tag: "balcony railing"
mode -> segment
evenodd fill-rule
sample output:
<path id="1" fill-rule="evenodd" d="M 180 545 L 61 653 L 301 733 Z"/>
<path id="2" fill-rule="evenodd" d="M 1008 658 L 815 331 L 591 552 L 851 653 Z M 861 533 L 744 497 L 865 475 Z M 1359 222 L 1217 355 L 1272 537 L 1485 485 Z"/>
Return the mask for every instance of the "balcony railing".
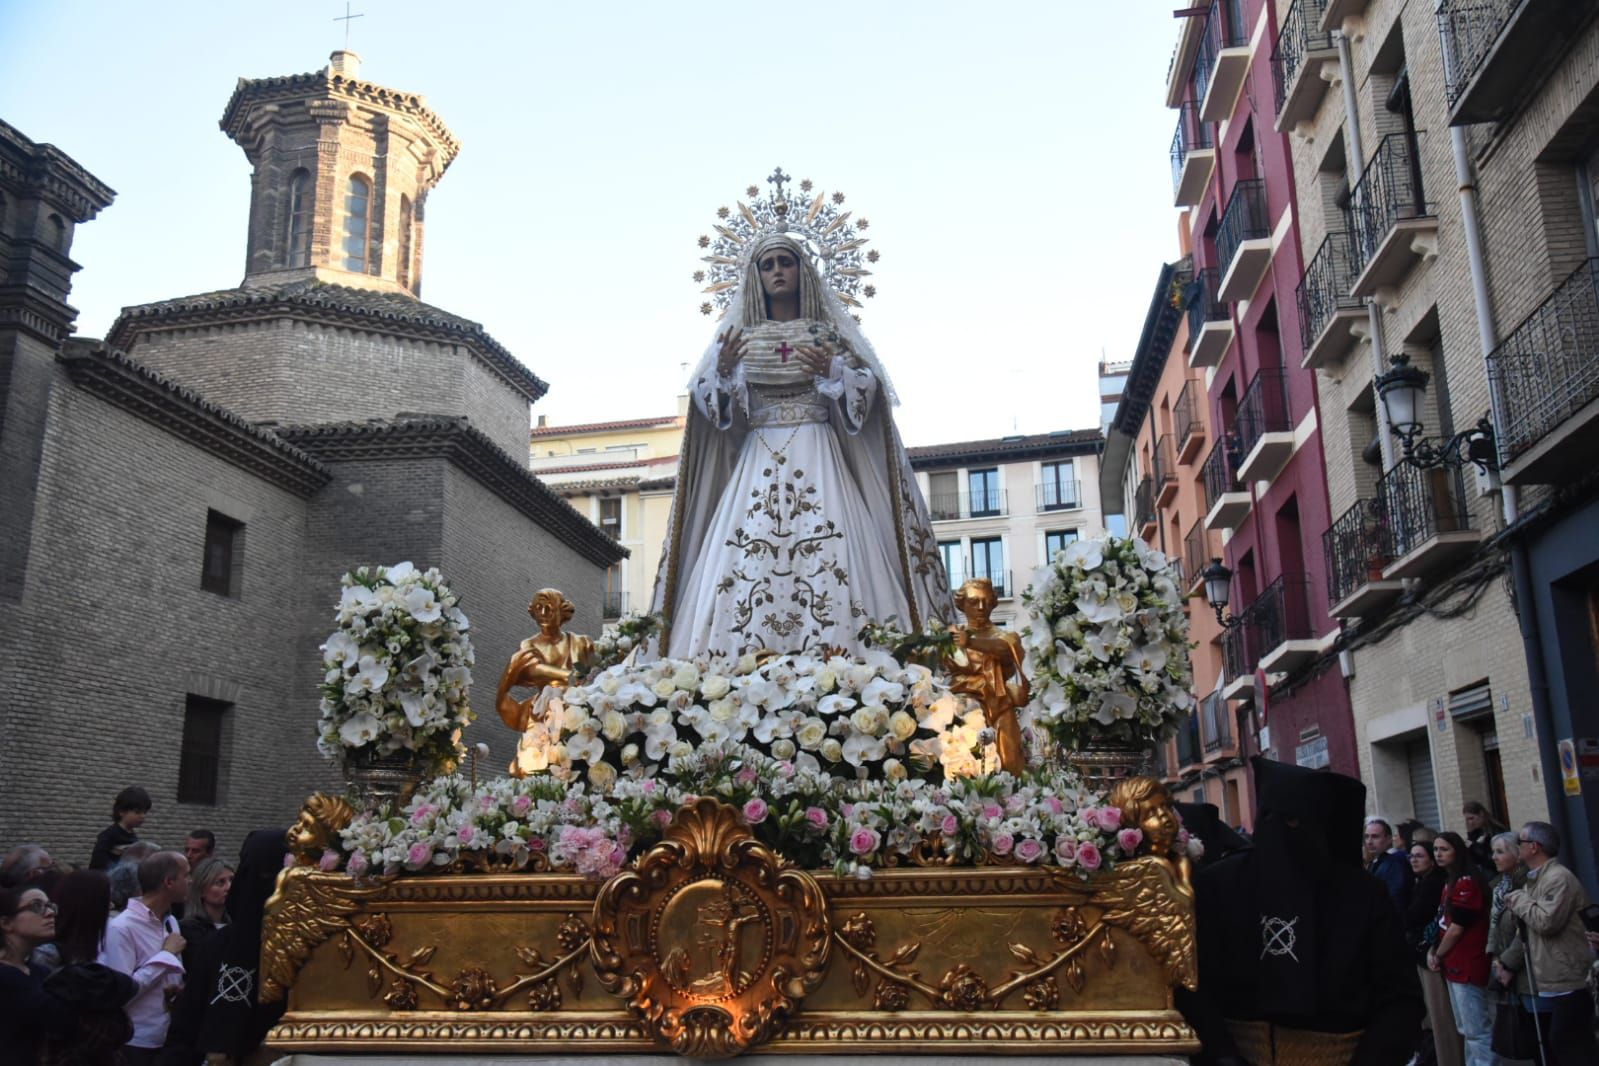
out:
<path id="1" fill-rule="evenodd" d="M 1194 766 L 1203 762 L 1203 750 L 1200 740 L 1199 721 L 1196 715 L 1189 715 L 1180 725 L 1176 736 L 1177 764 L 1179 768 Z"/>
<path id="2" fill-rule="evenodd" d="M 1270 229 L 1264 179 L 1255 178 L 1237 181 L 1222 216 L 1216 239 L 1217 254 L 1224 275 L 1241 245 L 1246 241 L 1270 237 Z"/>
<path id="3" fill-rule="evenodd" d="M 1488 359 L 1489 372 L 1500 401 L 1496 431 L 1502 467 L 1526 453 L 1586 405 L 1599 398 L 1599 259 L 1589 259 L 1562 283 L 1539 307 L 1512 331 Z"/>
<path id="4" fill-rule="evenodd" d="M 1187 293 L 1187 309 L 1189 329 L 1188 343 L 1191 347 L 1206 322 L 1230 320 L 1228 305 L 1219 298 L 1220 278 L 1218 269 L 1213 267 L 1196 271 Z"/>
<path id="5" fill-rule="evenodd" d="M 1174 441 L 1171 434 L 1163 434 L 1157 439 L 1152 456 L 1152 470 L 1157 500 L 1164 500 L 1168 489 L 1175 487 L 1177 480 L 1177 462 Z"/>
<path id="6" fill-rule="evenodd" d="M 1154 492 L 1152 479 L 1147 476 L 1140 481 L 1135 492 L 1135 529 L 1140 529 L 1155 522 Z"/>
<path id="7" fill-rule="evenodd" d="M 1328 234 L 1308 265 L 1297 292 L 1301 332 L 1302 350 L 1309 353 L 1337 311 L 1349 308 L 1359 310 L 1362 304 L 1349 293 L 1359 269 L 1356 246 L 1349 233 L 1339 231 Z"/>
<path id="8" fill-rule="evenodd" d="M 1248 610 L 1259 631 L 1259 647 L 1262 655 L 1266 655 L 1288 642 L 1313 639 L 1315 635 L 1310 618 L 1309 581 L 1304 575 L 1281 575 L 1265 589 Z"/>
<path id="9" fill-rule="evenodd" d="M 1334 522 L 1323 535 L 1324 552 L 1327 564 L 1328 596 L 1329 604 L 1339 604 L 1354 593 L 1363 585 L 1383 579 L 1383 569 L 1392 561 L 1385 512 L 1380 498 L 1359 500 Z"/>
<path id="10" fill-rule="evenodd" d="M 1036 507 L 1041 512 L 1076 509 L 1081 507 L 1080 482 L 1076 480 L 1055 480 L 1053 481 L 1037 483 L 1035 487 Z"/>
<path id="11" fill-rule="evenodd" d="M 1016 591 L 1013 585 L 1011 571 L 992 572 L 988 571 L 977 572 L 963 568 L 957 568 L 947 573 L 952 591 L 957 590 L 968 580 L 987 578 L 993 584 L 997 597 L 1002 600 L 1012 598 Z"/>
<path id="12" fill-rule="evenodd" d="M 1202 102 L 1208 94 L 1217 59 L 1223 49 L 1244 46 L 1247 42 L 1240 0 L 1213 0 L 1196 56 L 1195 65 L 1195 98 Z"/>
<path id="13" fill-rule="evenodd" d="M 1203 520 L 1197 520 L 1184 538 L 1183 549 L 1183 567 L 1187 583 L 1184 590 L 1191 589 L 1211 559 L 1220 555 L 1215 549 L 1212 534 L 1204 525 Z"/>
<path id="14" fill-rule="evenodd" d="M 1187 452 L 1191 440 L 1203 437 L 1202 405 L 1205 399 L 1204 388 L 1200 379 L 1189 378 L 1185 382 L 1173 407 L 1173 423 L 1176 433 L 1177 446 L 1180 455 Z"/>
<path id="15" fill-rule="evenodd" d="M 1293 0 L 1283 20 L 1271 59 L 1273 75 L 1276 113 L 1281 114 L 1296 79 L 1304 68 L 1310 52 L 1329 49 L 1333 46 L 1330 33 L 1321 30 L 1320 25 L 1325 7 L 1325 0 Z"/>
<path id="16" fill-rule="evenodd" d="M 930 494 L 928 501 L 931 518 L 935 521 L 942 521 L 984 517 L 1003 516 L 1008 514 L 1006 489 L 996 489 L 973 494 L 965 493 L 940 493 Z"/>
<path id="17" fill-rule="evenodd" d="M 1527 0 L 1442 0 L 1437 13 L 1444 54 L 1447 79 L 1446 94 L 1450 108 L 1454 106 L 1493 50 L 1494 45 L 1513 14 Z"/>
<path id="18" fill-rule="evenodd" d="M 1205 492 L 1205 508 L 1208 513 L 1225 494 L 1245 491 L 1237 476 L 1237 467 L 1242 455 L 1235 438 L 1225 434 L 1213 446 L 1202 468 L 1202 476 Z"/>
<path id="19" fill-rule="evenodd" d="M 1212 755 L 1232 747 L 1232 716 L 1219 691 L 1214 691 L 1201 701 L 1198 714 L 1201 721 L 1205 755 Z"/>
<path id="20" fill-rule="evenodd" d="M 603 599 L 602 616 L 604 620 L 609 621 L 619 619 L 628 612 L 628 594 L 626 590 L 614 590 L 606 592 Z"/>
<path id="21" fill-rule="evenodd" d="M 1423 546 L 1428 541 L 1442 534 L 1464 532 L 1471 528 L 1460 468 L 1439 468 L 1421 470 L 1407 463 L 1400 463 L 1381 477 L 1378 484 L 1380 504 L 1387 519 L 1386 530 L 1388 554 L 1396 560 Z"/>
<path id="22" fill-rule="evenodd" d="M 1241 457 L 1246 457 L 1267 433 L 1292 431 L 1292 421 L 1289 412 L 1285 374 L 1281 367 L 1261 367 L 1240 399 L 1233 425 Z"/>
<path id="23" fill-rule="evenodd" d="M 1431 206 L 1426 202 L 1419 160 L 1410 134 L 1399 132 L 1384 136 L 1357 184 L 1351 191 L 1351 203 L 1356 226 L 1356 252 L 1357 274 L 1372 262 L 1383 242 L 1400 220 L 1433 215 Z"/>
<path id="24" fill-rule="evenodd" d="M 1258 644 L 1252 620 L 1246 615 L 1240 619 L 1241 624 L 1227 630 L 1222 641 L 1224 679 L 1229 690 L 1233 683 L 1252 677 L 1257 655 L 1256 650 Z"/>
<path id="25" fill-rule="evenodd" d="M 1194 151 L 1202 149 L 1212 149 L 1214 145 L 1210 125 L 1200 118 L 1197 102 L 1184 102 L 1179 109 L 1179 115 L 1170 150 L 1174 195 L 1179 194 L 1183 184 L 1184 169 Z"/>

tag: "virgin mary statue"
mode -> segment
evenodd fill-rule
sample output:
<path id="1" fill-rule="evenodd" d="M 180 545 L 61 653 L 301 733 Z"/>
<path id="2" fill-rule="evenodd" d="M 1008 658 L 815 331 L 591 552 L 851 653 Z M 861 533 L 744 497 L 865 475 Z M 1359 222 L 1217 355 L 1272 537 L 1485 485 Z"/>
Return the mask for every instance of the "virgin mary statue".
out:
<path id="1" fill-rule="evenodd" d="M 668 535 L 651 608 L 665 618 L 662 652 L 672 657 L 735 656 L 750 652 L 817 653 L 833 648 L 860 651 L 859 633 L 864 623 L 894 621 L 914 629 L 952 616 L 951 592 L 927 513 L 889 409 L 898 401 L 873 349 L 835 294 L 822 281 L 803 243 L 784 232 L 751 241 L 740 282 L 718 331 L 690 379 L 691 402 Z"/>

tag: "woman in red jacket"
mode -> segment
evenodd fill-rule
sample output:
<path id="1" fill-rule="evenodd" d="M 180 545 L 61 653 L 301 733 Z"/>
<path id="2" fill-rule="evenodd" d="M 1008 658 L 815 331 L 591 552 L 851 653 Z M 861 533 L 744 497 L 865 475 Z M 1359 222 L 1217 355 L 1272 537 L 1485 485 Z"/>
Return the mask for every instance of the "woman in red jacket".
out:
<path id="1" fill-rule="evenodd" d="M 1445 872 L 1447 880 L 1442 893 L 1439 922 L 1442 934 L 1428 956 L 1428 967 L 1444 976 L 1459 1033 L 1465 1041 L 1467 1066 L 1493 1066 L 1498 1060 L 1491 1047 L 1493 1008 L 1486 989 L 1491 963 L 1486 952 L 1489 921 L 1488 892 L 1474 868 L 1465 841 L 1456 832 L 1440 832 L 1433 847 L 1435 861 Z"/>

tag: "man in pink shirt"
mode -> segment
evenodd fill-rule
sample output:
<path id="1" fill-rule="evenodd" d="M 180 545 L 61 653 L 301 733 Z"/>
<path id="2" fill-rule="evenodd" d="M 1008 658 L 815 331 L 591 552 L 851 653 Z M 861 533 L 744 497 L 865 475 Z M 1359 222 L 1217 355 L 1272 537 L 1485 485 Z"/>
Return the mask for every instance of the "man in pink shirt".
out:
<path id="1" fill-rule="evenodd" d="M 169 989 L 174 996 L 183 983 L 183 967 L 180 956 L 186 945 L 170 912 L 173 904 L 186 898 L 190 886 L 189 866 L 182 853 L 162 850 L 140 861 L 138 872 L 141 896 L 129 900 L 126 908 L 109 922 L 99 962 L 132 977 L 139 990 L 125 1008 L 135 1033 L 119 1054 L 119 1066 L 144 1066 L 155 1062 L 164 1044 L 170 1020 Z"/>

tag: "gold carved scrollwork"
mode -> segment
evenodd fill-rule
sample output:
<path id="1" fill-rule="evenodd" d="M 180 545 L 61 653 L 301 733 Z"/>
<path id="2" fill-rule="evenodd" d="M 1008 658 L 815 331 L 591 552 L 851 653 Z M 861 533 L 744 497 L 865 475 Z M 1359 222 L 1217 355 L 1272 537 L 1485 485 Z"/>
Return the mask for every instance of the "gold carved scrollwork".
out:
<path id="1" fill-rule="evenodd" d="M 1154 959 L 1161 964 L 1169 982 L 1195 990 L 1198 982 L 1192 892 L 1167 861 L 1151 856 L 1119 864 L 1111 877 L 1096 887 L 1093 904 L 1104 907 L 1101 923 L 1123 929 L 1141 941 Z"/>
<path id="2" fill-rule="evenodd" d="M 806 872 L 786 867 L 776 854 L 753 837 L 734 809 L 709 798 L 681 810 L 660 843 L 600 888 L 593 909 L 592 962 L 602 987 L 625 998 L 655 1038 L 682 1055 L 712 1059 L 739 1054 L 765 1042 L 825 975 L 832 937 L 825 899 L 817 882 Z"/>
<path id="3" fill-rule="evenodd" d="M 280 875 L 274 894 L 267 902 L 262 944 L 259 999 L 263 1002 L 275 1002 L 283 998 L 299 970 L 317 946 L 348 927 L 349 917 L 358 911 L 362 900 L 378 892 L 376 887 L 360 888 L 352 881 L 314 877 L 312 868 L 298 866 L 286 870 Z"/>

